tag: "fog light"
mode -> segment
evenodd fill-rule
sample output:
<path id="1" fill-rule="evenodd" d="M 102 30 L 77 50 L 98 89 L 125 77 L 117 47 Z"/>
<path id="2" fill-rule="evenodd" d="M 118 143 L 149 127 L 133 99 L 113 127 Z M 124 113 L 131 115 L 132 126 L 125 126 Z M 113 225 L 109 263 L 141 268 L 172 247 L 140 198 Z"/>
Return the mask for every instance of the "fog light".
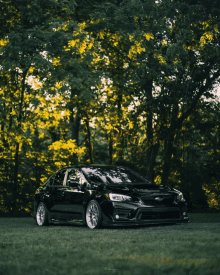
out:
<path id="1" fill-rule="evenodd" d="M 119 219 L 119 215 L 115 215 L 115 218 L 118 219 Z"/>

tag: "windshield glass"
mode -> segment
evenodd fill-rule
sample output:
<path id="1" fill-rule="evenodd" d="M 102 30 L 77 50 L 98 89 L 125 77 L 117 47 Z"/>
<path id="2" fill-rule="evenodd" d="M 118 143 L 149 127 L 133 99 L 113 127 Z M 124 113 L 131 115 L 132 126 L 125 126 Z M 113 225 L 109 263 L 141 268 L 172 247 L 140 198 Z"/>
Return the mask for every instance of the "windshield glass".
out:
<path id="1" fill-rule="evenodd" d="M 111 167 L 105 166 L 107 167 L 87 167 L 81 168 L 83 172 L 86 176 L 89 181 L 95 183 L 100 183 L 108 185 L 109 184 L 114 184 L 133 183 L 131 184 L 140 183 L 151 183 L 145 179 L 145 178 L 133 171 L 127 168 L 123 167 Z"/>

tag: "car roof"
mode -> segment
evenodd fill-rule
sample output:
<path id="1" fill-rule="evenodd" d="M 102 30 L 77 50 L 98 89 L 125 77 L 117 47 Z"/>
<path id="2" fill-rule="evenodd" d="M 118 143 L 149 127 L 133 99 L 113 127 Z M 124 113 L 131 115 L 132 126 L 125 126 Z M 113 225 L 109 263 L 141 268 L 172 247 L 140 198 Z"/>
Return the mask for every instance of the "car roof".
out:
<path id="1" fill-rule="evenodd" d="M 109 169 L 114 168 L 124 168 L 135 171 L 135 170 L 127 166 L 119 165 L 113 165 L 97 164 L 88 164 L 90 165 L 84 164 L 86 165 L 75 165 L 64 167 L 63 167 L 55 172 L 56 174 L 59 171 L 63 170 L 63 169 L 80 168 L 78 169 L 83 168 L 105 168 Z"/>
<path id="2" fill-rule="evenodd" d="M 87 168 L 91 167 L 94 168 L 92 167 L 99 168 L 106 167 L 107 168 L 122 167 L 124 166 L 118 165 L 103 165 L 97 164 L 93 164 L 91 165 L 80 165 L 77 167 L 81 168 L 85 168 L 83 167 Z"/>
<path id="3" fill-rule="evenodd" d="M 129 167 L 118 165 L 108 165 L 102 164 L 104 165 L 100 164 L 90 164 L 88 165 L 75 165 L 64 167 L 60 168 L 62 169 L 56 170 L 59 171 L 63 169 L 79 168 L 104 168 L 102 167 L 108 168 L 112 168 L 119 167 L 131 169 Z"/>

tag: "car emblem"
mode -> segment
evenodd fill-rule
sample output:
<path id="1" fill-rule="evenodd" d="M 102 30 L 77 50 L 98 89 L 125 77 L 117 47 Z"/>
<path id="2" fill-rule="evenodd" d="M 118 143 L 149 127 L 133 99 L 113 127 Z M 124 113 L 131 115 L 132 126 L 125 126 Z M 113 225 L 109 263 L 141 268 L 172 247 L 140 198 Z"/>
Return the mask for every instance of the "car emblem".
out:
<path id="1" fill-rule="evenodd" d="M 158 201 L 162 201 L 164 199 L 160 197 L 156 197 L 155 200 Z"/>

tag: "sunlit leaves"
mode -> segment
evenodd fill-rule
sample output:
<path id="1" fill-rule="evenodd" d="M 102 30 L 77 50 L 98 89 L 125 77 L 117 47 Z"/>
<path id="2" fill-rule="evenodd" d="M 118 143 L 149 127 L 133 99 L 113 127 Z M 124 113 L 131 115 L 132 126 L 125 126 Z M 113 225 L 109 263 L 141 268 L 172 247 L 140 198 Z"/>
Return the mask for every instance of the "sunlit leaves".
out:
<path id="1" fill-rule="evenodd" d="M 154 39 L 154 35 L 151 33 L 145 33 L 143 34 L 148 41 L 150 41 L 150 39 Z"/>
<path id="2" fill-rule="evenodd" d="M 61 168 L 64 166 L 70 166 L 72 163 L 72 158 L 75 154 L 76 155 L 81 159 L 85 153 L 85 147 L 81 148 L 79 148 L 74 140 L 68 139 L 70 140 L 61 140 L 53 142 L 48 148 L 49 152 L 52 156 L 52 158 L 54 162 L 57 167 L 57 169 Z"/>
<path id="3" fill-rule="evenodd" d="M 135 45 L 131 46 L 130 50 L 129 51 L 128 57 L 131 59 L 134 57 L 135 59 L 137 56 L 137 54 L 142 54 L 140 53 L 145 52 L 145 49 L 142 45 L 141 47 L 141 43 L 137 42 Z"/>
<path id="4" fill-rule="evenodd" d="M 60 66 L 58 56 L 53 53 L 48 52 L 55 30 L 55 25 L 62 25 L 62 31 L 68 31 L 66 22 L 72 17 L 74 8 L 74 1 L 59 1 L 49 0 L 45 2 L 34 0 L 30 3 L 26 1 L 3 1 L 1 4 L 1 13 L 2 23 L 1 28 L 0 53 L 1 71 L 0 75 L 1 103 L 1 122 L 0 141 L 1 147 L 0 151 L 2 155 L 1 178 L 1 182 L 5 183 L 10 182 L 7 188 L 7 192 L 11 197 L 8 209 L 14 211 L 16 207 L 20 208 L 19 202 L 23 192 L 33 192 L 28 186 L 33 184 L 33 190 L 39 182 L 40 178 L 54 169 L 53 164 L 47 165 L 49 157 L 46 153 L 49 145 L 59 136 L 67 138 L 64 119 L 68 112 L 62 112 L 57 99 L 51 100 L 50 104 L 47 104 L 45 85 L 45 81 L 48 80 L 54 67 Z M 57 80 L 51 87 L 55 87 L 55 92 L 60 89 L 60 85 L 61 81 Z M 54 131 L 62 124 L 58 134 Z"/>
<path id="5" fill-rule="evenodd" d="M 0 48 L 6 45 L 8 45 L 6 44 L 10 41 L 9 40 L 5 39 L 0 39 Z"/>
<path id="6" fill-rule="evenodd" d="M 216 14 L 212 16 L 212 3 L 208 12 L 202 1 L 198 5 L 184 1 L 158 1 L 150 0 L 138 1 L 101 1 L 98 6 L 92 2 L 82 2 L 49 0 L 45 1 L 8 1 L 3 2 L 0 48 L 1 71 L 0 80 L 1 114 L 0 152 L 2 157 L 4 170 L 8 174 L 2 179 L 12 183 L 16 177 L 21 188 L 30 181 L 33 186 L 39 185 L 40 180 L 45 180 L 48 175 L 60 167 L 73 164 L 76 160 L 86 163 L 94 161 L 110 163 L 122 158 L 136 163 L 146 176 L 150 157 L 154 158 L 152 167 L 157 183 L 161 182 L 165 157 L 167 153 L 166 146 L 171 135 L 174 139 L 173 147 L 170 151 L 172 167 L 169 182 L 178 184 L 185 183 L 183 171 L 187 171 L 185 158 L 188 153 L 188 163 L 194 159 L 190 152 L 196 151 L 201 161 L 210 159 L 215 154 L 207 155 L 201 148 L 208 144 L 218 147 L 213 134 L 217 132 L 217 126 L 208 130 L 212 135 L 205 137 L 204 132 L 199 134 L 195 122 L 191 123 L 196 104 L 201 96 L 210 97 L 212 87 L 219 79 L 219 20 Z M 201 168 L 197 160 L 194 166 L 197 173 Z M 191 136 L 195 135 L 195 139 L 186 135 L 188 129 L 192 129 Z M 152 149 L 159 147 L 154 156 Z M 15 170 L 15 161 L 18 166 Z M 11 188 L 8 193 L 13 193 Z"/>
<path id="7" fill-rule="evenodd" d="M 202 48 L 207 42 L 211 42 L 213 39 L 213 33 L 209 32 L 205 32 L 201 37 L 200 40 L 200 44 Z"/>
<path id="8" fill-rule="evenodd" d="M 205 192 L 207 197 L 207 201 L 209 206 L 211 209 L 216 211 L 220 210 L 220 202 L 219 204 L 220 198 L 220 184 L 217 180 L 213 179 L 213 182 L 210 184 L 205 184 L 203 185 L 203 189 Z"/>

